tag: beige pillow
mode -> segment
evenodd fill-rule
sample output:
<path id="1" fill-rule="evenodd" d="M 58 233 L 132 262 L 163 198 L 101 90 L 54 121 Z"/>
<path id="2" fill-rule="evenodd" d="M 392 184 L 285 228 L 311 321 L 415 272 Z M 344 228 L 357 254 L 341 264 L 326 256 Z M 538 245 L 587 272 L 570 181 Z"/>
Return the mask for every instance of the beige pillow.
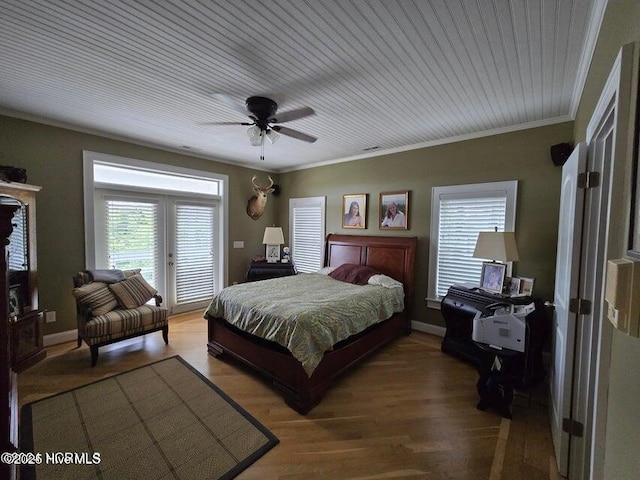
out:
<path id="1" fill-rule="evenodd" d="M 124 270 L 123 272 L 125 276 L 125 278 L 128 278 L 134 275 L 139 274 L 141 273 L 141 269 L 137 268 L 139 269 Z"/>
<path id="2" fill-rule="evenodd" d="M 145 279 L 139 274 L 135 274 L 119 282 L 111 284 L 108 287 L 116 298 L 119 304 L 126 309 L 131 309 L 143 305 L 157 294 L 157 290 L 147 283 Z"/>
<path id="3" fill-rule="evenodd" d="M 73 289 L 72 293 L 76 299 L 78 304 L 87 308 L 91 309 L 93 315 L 97 316 L 105 314 L 109 312 L 118 306 L 118 301 L 106 284 L 101 282 L 91 282 L 80 287 Z"/>

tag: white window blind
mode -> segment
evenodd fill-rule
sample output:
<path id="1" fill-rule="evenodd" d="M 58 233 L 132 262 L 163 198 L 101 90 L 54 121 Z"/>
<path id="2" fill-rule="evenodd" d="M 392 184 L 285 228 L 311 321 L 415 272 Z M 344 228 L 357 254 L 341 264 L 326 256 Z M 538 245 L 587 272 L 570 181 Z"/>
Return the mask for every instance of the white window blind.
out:
<path id="1" fill-rule="evenodd" d="M 435 303 L 445 296 L 450 286 L 454 284 L 470 284 L 479 286 L 483 259 L 472 258 L 479 232 L 493 231 L 497 227 L 498 231 L 514 231 L 517 187 L 516 181 L 444 187 L 434 187 L 432 201 L 430 264 L 428 298 L 431 306 L 437 306 Z M 507 273 L 510 274 L 510 264 Z"/>
<path id="2" fill-rule="evenodd" d="M 293 261 L 298 271 L 304 273 L 314 272 L 320 269 L 323 264 L 325 229 L 325 197 L 310 197 L 304 198 L 290 199 L 291 253 Z"/>
<path id="3" fill-rule="evenodd" d="M 496 226 L 499 231 L 504 231 L 504 226 L 506 210 L 506 197 L 450 198 L 440 198 L 440 219 L 438 243 L 437 293 L 439 297 L 443 297 L 452 284 L 468 283 L 479 284 L 481 275 L 483 259 L 472 258 L 479 232 L 493 231 Z"/>
<path id="4" fill-rule="evenodd" d="M 158 228 L 158 206 L 157 202 L 138 200 L 127 200 L 105 197 L 106 259 L 106 264 L 111 268 L 123 270 L 140 268 L 142 275 L 148 283 L 157 288 L 158 270 L 157 262 L 159 241 Z"/>
<path id="5" fill-rule="evenodd" d="M 176 282 L 176 303 L 179 304 L 210 299 L 214 295 L 215 283 L 215 259 L 214 255 L 215 247 L 214 243 L 216 223 L 216 209 L 214 205 L 195 204 L 188 202 L 176 202 L 176 250 L 175 254 Z"/>

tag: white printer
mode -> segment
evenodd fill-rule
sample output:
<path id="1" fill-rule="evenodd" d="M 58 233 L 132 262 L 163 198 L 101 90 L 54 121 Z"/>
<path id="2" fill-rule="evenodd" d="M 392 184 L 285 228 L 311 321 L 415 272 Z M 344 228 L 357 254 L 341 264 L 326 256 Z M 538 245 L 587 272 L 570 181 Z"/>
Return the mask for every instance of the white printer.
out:
<path id="1" fill-rule="evenodd" d="M 504 348 L 520 352 L 525 352 L 526 331 L 527 327 L 525 319 L 527 315 L 535 310 L 535 305 L 532 303 L 527 305 L 516 305 L 498 304 L 485 308 L 484 312 L 477 312 L 473 320 L 472 340 L 476 342 L 486 344 L 492 347 L 500 349 Z M 485 312 L 491 312 L 489 315 Z"/>

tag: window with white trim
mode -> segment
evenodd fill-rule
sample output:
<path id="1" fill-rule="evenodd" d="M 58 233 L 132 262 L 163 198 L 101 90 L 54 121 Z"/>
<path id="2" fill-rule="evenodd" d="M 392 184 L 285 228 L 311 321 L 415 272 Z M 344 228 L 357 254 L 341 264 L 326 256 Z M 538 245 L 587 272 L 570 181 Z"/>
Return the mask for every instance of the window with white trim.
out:
<path id="1" fill-rule="evenodd" d="M 432 206 L 429 271 L 428 303 L 430 307 L 439 308 L 439 302 L 446 294 L 449 287 L 454 284 L 472 284 L 478 286 L 480 281 L 483 259 L 473 258 L 473 254 L 479 231 L 493 231 L 497 227 L 498 231 L 514 231 L 517 193 L 517 181 L 434 187 L 432 191 Z M 507 275 L 511 275 L 511 262 L 507 266 Z"/>
<path id="2" fill-rule="evenodd" d="M 289 216 L 291 257 L 298 272 L 307 273 L 315 272 L 323 266 L 324 258 L 325 226 L 325 213 L 326 197 L 291 198 L 289 202 Z"/>

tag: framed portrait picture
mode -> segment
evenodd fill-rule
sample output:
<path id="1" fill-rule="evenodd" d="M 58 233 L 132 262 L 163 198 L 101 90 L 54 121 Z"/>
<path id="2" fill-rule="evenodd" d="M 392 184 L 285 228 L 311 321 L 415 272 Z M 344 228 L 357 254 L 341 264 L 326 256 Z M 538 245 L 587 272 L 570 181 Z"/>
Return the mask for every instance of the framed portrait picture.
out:
<path id="1" fill-rule="evenodd" d="M 23 312 L 23 305 L 20 288 L 20 285 L 12 285 L 9 289 L 9 317 L 15 317 L 21 315 Z"/>
<path id="2" fill-rule="evenodd" d="M 398 229 L 407 230 L 409 219 L 409 191 L 400 191 L 398 192 L 384 192 L 380 193 L 379 204 L 379 229 Z"/>
<path id="3" fill-rule="evenodd" d="M 342 216 L 343 220 L 342 225 L 343 228 L 366 229 L 366 212 L 367 194 L 362 193 L 360 194 L 355 194 L 343 195 Z"/>
<path id="4" fill-rule="evenodd" d="M 535 279 L 533 278 L 521 277 L 520 294 L 524 296 L 531 296 L 533 292 L 534 283 Z"/>
<path id="5" fill-rule="evenodd" d="M 505 281 L 506 289 L 506 293 L 510 296 L 515 296 L 519 295 L 520 291 L 521 279 L 517 277 L 508 277 Z"/>
<path id="6" fill-rule="evenodd" d="M 483 262 L 480 287 L 487 291 L 495 293 L 502 293 L 504 285 L 506 269 L 506 264 L 490 262 Z"/>

